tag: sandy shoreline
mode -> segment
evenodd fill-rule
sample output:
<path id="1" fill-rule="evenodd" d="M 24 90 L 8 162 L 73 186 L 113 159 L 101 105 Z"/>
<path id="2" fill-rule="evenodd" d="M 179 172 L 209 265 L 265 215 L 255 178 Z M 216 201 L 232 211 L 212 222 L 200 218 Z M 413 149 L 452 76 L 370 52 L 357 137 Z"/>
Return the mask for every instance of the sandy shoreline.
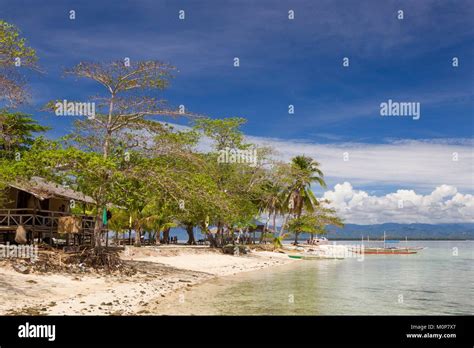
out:
<path id="1" fill-rule="evenodd" d="M 160 315 L 149 311 L 167 297 L 188 291 L 194 286 L 216 277 L 232 275 L 295 262 L 283 254 L 261 251 L 255 251 L 247 255 L 236 256 L 223 254 L 219 251 L 206 247 L 163 246 L 159 247 L 126 248 L 121 257 L 138 270 L 137 274 L 132 275 L 74 274 L 42 274 L 38 273 L 22 274 L 4 264 L 0 265 L 0 315 Z"/>

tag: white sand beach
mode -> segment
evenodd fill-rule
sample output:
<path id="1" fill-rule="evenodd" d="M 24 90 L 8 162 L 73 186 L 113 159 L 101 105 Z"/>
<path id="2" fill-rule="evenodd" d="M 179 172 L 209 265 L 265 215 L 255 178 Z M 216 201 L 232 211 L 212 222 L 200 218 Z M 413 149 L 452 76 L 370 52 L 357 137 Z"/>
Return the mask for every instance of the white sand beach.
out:
<path id="1" fill-rule="evenodd" d="M 97 273 L 75 274 L 34 273 L 22 274 L 16 271 L 5 262 L 0 269 L 0 315 L 157 315 L 161 313 L 150 313 L 150 302 L 154 303 L 179 291 L 187 291 L 195 285 L 218 276 L 225 276 L 295 262 L 283 254 L 265 251 L 254 251 L 250 254 L 238 256 L 226 255 L 206 247 L 163 246 L 159 247 L 129 247 L 122 253 L 121 257 L 138 270 L 136 274 L 130 276 L 114 274 L 106 275 Z"/>

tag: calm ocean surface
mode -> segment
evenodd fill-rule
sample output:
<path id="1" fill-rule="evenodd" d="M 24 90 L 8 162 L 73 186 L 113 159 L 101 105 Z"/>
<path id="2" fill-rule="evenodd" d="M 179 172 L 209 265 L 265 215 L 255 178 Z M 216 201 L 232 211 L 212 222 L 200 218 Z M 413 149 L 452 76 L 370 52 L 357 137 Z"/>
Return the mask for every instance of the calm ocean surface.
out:
<path id="1" fill-rule="evenodd" d="M 159 312 L 166 314 L 178 314 L 255 315 L 431 315 L 474 315 L 474 241 L 410 241 L 408 246 L 423 246 L 428 248 L 414 255 L 365 255 L 364 260 L 359 262 L 356 258 L 347 258 L 343 260 L 332 260 L 298 261 L 288 265 L 214 280 L 196 287 L 192 291 L 186 292 L 185 301 L 173 301 L 172 305 L 164 303 Z M 336 242 L 353 245 L 361 242 Z M 372 246 L 381 245 L 373 242 Z"/>

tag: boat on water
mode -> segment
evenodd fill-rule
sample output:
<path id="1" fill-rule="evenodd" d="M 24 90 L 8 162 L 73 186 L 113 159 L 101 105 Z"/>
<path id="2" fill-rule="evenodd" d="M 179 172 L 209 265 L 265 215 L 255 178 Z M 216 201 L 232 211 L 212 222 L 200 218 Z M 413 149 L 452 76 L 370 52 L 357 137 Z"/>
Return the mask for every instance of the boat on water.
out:
<path id="1" fill-rule="evenodd" d="M 289 254 L 288 257 L 292 259 L 312 260 L 329 259 L 344 259 L 344 257 L 337 257 L 322 255 L 315 255 L 309 254 L 295 255 Z"/>
<path id="2" fill-rule="evenodd" d="M 357 253 L 372 254 L 415 254 L 422 249 L 416 248 L 403 248 L 393 247 L 389 247 L 387 248 L 364 248 L 362 252 L 362 250 L 355 250 L 353 251 Z"/>
<path id="3" fill-rule="evenodd" d="M 383 247 L 369 247 L 357 248 L 350 251 L 357 253 L 372 254 L 395 255 L 397 254 L 402 255 L 411 254 L 415 254 L 424 249 L 423 247 L 409 247 L 406 245 L 405 247 L 391 246 L 385 245 L 388 243 L 399 243 L 399 241 L 386 241 L 386 235 L 384 231 Z M 363 245 L 363 238 L 362 240 L 362 247 Z M 406 238 L 406 244 L 407 242 L 407 236 Z"/>
<path id="4" fill-rule="evenodd" d="M 329 240 L 325 237 L 317 237 L 313 239 L 309 239 L 305 242 L 309 245 L 317 246 L 322 245 L 328 245 L 330 244 Z"/>
<path id="5" fill-rule="evenodd" d="M 302 259 L 303 257 L 303 255 L 298 255 L 288 254 L 288 257 L 292 259 Z"/>
<path id="6" fill-rule="evenodd" d="M 315 247 L 307 250 L 302 248 L 300 249 L 294 249 L 302 251 L 301 253 L 296 253 L 288 254 L 288 257 L 294 259 L 310 260 L 327 259 L 344 259 L 348 253 L 347 247 L 342 245 L 319 245 Z"/>

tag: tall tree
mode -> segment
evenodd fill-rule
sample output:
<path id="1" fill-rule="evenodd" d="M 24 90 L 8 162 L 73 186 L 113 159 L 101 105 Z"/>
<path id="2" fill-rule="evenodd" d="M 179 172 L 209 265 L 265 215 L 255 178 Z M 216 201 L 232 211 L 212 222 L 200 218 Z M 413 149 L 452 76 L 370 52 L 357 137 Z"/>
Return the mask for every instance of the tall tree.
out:
<path id="1" fill-rule="evenodd" d="M 315 206 L 319 204 L 311 189 L 311 185 L 314 183 L 318 183 L 321 187 L 325 188 L 326 184 L 323 178 L 323 173 L 319 168 L 320 164 L 311 158 L 306 156 L 295 156 L 291 162 L 291 179 L 293 180 L 288 189 L 287 203 L 289 204 L 292 213 L 297 216 L 301 216 L 303 209 L 305 209 L 309 212 L 313 211 Z"/>
<path id="2" fill-rule="evenodd" d="M 192 115 L 182 110 L 172 110 L 167 107 L 165 100 L 150 96 L 152 92 L 160 91 L 167 87 L 175 69 L 171 66 L 158 61 L 141 61 L 136 62 L 116 61 L 108 63 L 97 63 L 83 62 L 71 69 L 66 71 L 66 74 L 95 81 L 105 89 L 105 95 L 91 99 L 96 103 L 96 116 L 75 122 L 76 132 L 69 136 L 69 140 L 73 140 L 77 146 L 85 150 L 100 153 L 106 162 L 114 152 L 124 154 L 130 149 L 137 148 L 145 148 L 154 136 L 163 132 L 163 124 L 145 118 L 158 115 L 175 116 Z M 98 178 L 104 183 L 96 194 L 101 197 L 97 202 L 105 202 L 104 198 L 111 195 L 106 191 L 107 183 L 113 182 L 110 171 L 99 171 L 104 175 Z M 146 202 L 133 202 L 138 221 L 142 221 L 139 212 L 147 206 Z M 100 234 L 101 228 L 101 219 L 98 214 L 96 224 L 95 234 Z M 46 106 L 54 110 L 56 102 L 52 101 Z M 111 162 L 121 162 L 123 159 L 115 159 Z M 96 241 L 100 244 L 100 238 L 96 237 Z M 137 141 L 140 137 L 144 138 L 141 142 Z M 136 169 L 128 171 L 135 174 Z M 104 207 L 98 207 L 99 212 Z M 136 184 L 141 185 L 140 179 Z M 139 198 L 146 198 L 134 195 Z"/>
<path id="3" fill-rule="evenodd" d="M 219 155 L 224 151 L 247 150 L 255 146 L 244 142 L 244 136 L 240 128 L 246 121 L 244 118 L 233 117 L 222 119 L 197 119 L 195 129 L 201 131 L 204 135 L 213 140 L 213 151 L 205 155 L 210 166 L 209 172 L 218 188 L 231 210 L 221 210 L 216 222 L 217 228 L 217 233 L 208 235 L 212 246 L 221 246 L 224 241 L 223 233 L 225 229 L 232 231 L 235 225 L 246 225 L 258 214 L 259 194 L 260 184 L 264 181 L 266 172 L 263 167 L 263 159 L 266 151 L 257 151 L 257 155 L 254 163 L 226 161 L 219 161 Z"/>
<path id="4" fill-rule="evenodd" d="M 22 37 L 18 28 L 13 25 L 0 19 L 0 102 L 5 101 L 9 104 L 15 106 L 22 102 L 28 97 L 25 88 L 25 84 L 23 76 L 19 73 L 19 69 L 24 67 L 29 68 L 37 68 L 37 56 L 35 50 L 27 45 L 26 39 Z"/>
<path id="5" fill-rule="evenodd" d="M 276 231 L 276 220 L 277 216 L 283 212 L 284 188 L 277 180 L 273 177 L 267 181 L 262 184 L 262 189 L 260 203 L 260 209 L 262 213 L 268 214 L 268 219 L 273 218 L 273 222 L 272 226 L 274 231 Z"/>
<path id="6" fill-rule="evenodd" d="M 284 206 L 288 213 L 285 217 L 285 221 L 282 226 L 281 235 L 283 231 L 283 227 L 289 215 L 293 215 L 295 217 L 299 217 L 303 213 L 303 209 L 310 213 L 314 211 L 314 209 L 319 203 L 310 186 L 314 183 L 318 183 L 321 187 L 325 188 L 326 184 L 323 178 L 324 177 L 322 172 L 319 168 L 320 164 L 309 156 L 297 156 L 292 159 L 289 168 L 289 180 Z"/>
<path id="7" fill-rule="evenodd" d="M 105 95 L 93 99 L 96 103 L 97 116 L 77 123 L 78 128 L 82 130 L 93 130 L 96 136 L 100 135 L 100 146 L 105 159 L 109 156 L 114 136 L 123 129 L 144 131 L 148 130 L 152 131 L 160 127 L 160 123 L 144 121 L 146 116 L 183 116 L 192 114 L 182 109 L 171 110 L 165 100 L 150 96 L 151 92 L 163 90 L 169 85 L 169 81 L 173 77 L 172 72 L 176 70 L 173 66 L 157 61 L 139 61 L 135 62 L 115 61 L 108 63 L 101 63 L 81 62 L 72 69 L 66 70 L 66 74 L 93 80 L 105 88 Z M 54 104 L 50 102 L 49 106 L 53 108 Z"/>

